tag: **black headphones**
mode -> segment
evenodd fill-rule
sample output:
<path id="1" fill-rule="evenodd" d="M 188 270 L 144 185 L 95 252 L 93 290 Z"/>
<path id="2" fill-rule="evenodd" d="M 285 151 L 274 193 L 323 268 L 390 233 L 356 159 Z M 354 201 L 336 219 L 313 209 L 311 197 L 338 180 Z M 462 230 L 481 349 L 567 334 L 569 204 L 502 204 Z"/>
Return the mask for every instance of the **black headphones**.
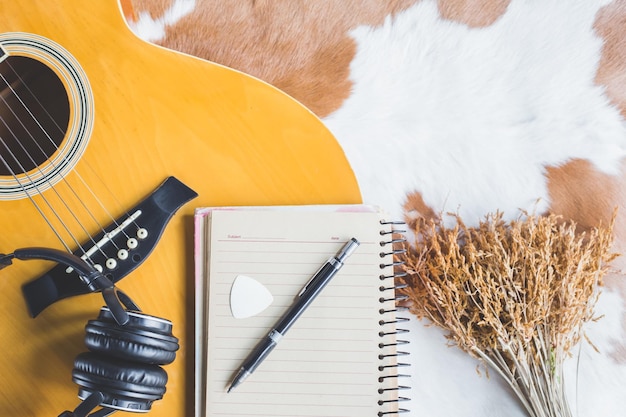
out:
<path id="1" fill-rule="evenodd" d="M 12 254 L 0 255 L 0 269 L 11 264 L 11 259 L 26 260 L 37 259 L 54 261 L 73 268 L 92 292 L 101 291 L 106 305 L 101 309 L 97 318 L 88 322 L 86 326 L 85 343 L 89 351 L 78 355 L 75 360 L 72 375 L 73 380 L 79 387 L 78 397 L 82 400 L 74 411 L 64 411 L 58 417 L 105 417 L 119 410 L 133 412 L 146 412 L 150 410 L 153 402 L 162 398 L 166 390 L 167 374 L 160 365 L 172 363 L 179 348 L 178 340 L 172 333 L 172 323 L 168 320 L 142 313 L 138 306 L 124 293 L 115 287 L 111 280 L 95 268 L 75 255 L 51 248 L 34 247 L 15 250 Z M 90 414 L 98 406 L 100 410 Z"/>

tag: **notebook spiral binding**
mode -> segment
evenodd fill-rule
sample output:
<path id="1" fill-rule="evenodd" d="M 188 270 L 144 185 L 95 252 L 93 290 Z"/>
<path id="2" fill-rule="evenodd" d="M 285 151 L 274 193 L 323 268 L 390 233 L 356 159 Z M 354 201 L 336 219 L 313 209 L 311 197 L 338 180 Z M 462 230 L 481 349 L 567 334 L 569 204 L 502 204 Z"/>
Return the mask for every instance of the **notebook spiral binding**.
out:
<path id="1" fill-rule="evenodd" d="M 409 401 L 409 398 L 401 396 L 400 392 L 411 388 L 399 383 L 387 384 L 388 380 L 408 378 L 411 376 L 401 373 L 401 369 L 410 366 L 399 359 L 410 354 L 405 351 L 396 350 L 398 347 L 410 343 L 406 340 L 397 339 L 399 335 L 410 332 L 410 330 L 396 327 L 400 323 L 408 322 L 410 318 L 398 316 L 397 313 L 402 312 L 406 313 L 408 308 L 396 305 L 400 301 L 406 300 L 406 296 L 397 295 L 394 290 L 406 287 L 406 285 L 399 284 L 394 280 L 407 274 L 397 271 L 404 263 L 396 257 L 405 252 L 403 243 L 407 240 L 403 237 L 406 230 L 399 229 L 406 224 L 401 221 L 387 221 L 381 220 L 381 225 L 390 227 L 380 232 L 383 239 L 380 244 L 383 249 L 380 253 L 381 258 L 385 260 L 380 265 L 381 270 L 391 268 L 391 273 L 382 273 L 379 277 L 382 282 L 380 287 L 381 295 L 379 301 L 381 305 L 380 313 L 382 317 L 379 323 L 381 327 L 379 334 L 381 340 L 379 344 L 381 351 L 379 358 L 381 360 L 379 381 L 380 385 L 379 390 L 380 395 L 390 390 L 396 392 L 392 399 L 379 401 L 379 405 L 383 408 L 378 413 L 378 417 L 392 416 L 410 412 L 410 410 L 399 407 L 398 403 Z M 389 348 L 393 348 L 390 352 L 386 352 Z"/>

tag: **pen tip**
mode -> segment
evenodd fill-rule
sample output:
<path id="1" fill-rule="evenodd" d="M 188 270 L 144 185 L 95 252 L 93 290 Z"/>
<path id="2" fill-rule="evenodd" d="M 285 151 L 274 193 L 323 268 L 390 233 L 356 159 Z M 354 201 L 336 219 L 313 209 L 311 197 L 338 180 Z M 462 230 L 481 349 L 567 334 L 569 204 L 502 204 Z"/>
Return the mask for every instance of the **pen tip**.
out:
<path id="1" fill-rule="evenodd" d="M 238 384 L 239 383 L 235 380 L 236 381 L 231 382 L 228 388 L 227 389 L 227 393 L 230 393 Z"/>

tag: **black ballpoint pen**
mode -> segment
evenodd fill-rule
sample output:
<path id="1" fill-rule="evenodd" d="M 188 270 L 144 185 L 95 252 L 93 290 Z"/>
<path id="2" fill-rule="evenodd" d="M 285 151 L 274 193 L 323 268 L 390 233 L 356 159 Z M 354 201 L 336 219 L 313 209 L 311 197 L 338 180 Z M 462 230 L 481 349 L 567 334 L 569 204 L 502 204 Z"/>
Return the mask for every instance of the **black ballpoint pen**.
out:
<path id="1" fill-rule="evenodd" d="M 352 254 L 360 244 L 357 239 L 351 238 L 345 245 L 318 270 L 303 288 L 292 305 L 285 313 L 269 333 L 257 345 L 244 361 L 229 387 L 228 392 L 240 384 L 252 373 L 274 348 L 280 340 L 316 297 L 343 265 L 346 258 Z"/>

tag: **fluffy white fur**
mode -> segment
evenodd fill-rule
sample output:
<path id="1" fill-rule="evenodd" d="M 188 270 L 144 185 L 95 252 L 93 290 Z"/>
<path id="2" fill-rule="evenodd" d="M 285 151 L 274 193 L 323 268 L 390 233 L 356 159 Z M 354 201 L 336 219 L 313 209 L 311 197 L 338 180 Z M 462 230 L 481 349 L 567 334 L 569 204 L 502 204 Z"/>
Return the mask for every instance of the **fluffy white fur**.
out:
<path id="1" fill-rule="evenodd" d="M 399 216 L 407 192 L 420 191 L 427 204 L 437 211 L 456 211 L 471 224 L 490 211 L 500 210 L 510 217 L 517 217 L 520 208 L 533 209 L 540 198 L 539 211 L 549 204 L 543 167 L 562 164 L 572 158 L 590 159 L 600 171 L 615 174 L 626 149 L 626 132 L 618 112 L 593 82 L 600 54 L 601 42 L 593 33 L 592 24 L 600 3 L 591 1 L 514 1 L 503 16 L 490 27 L 475 29 L 440 18 L 435 1 L 426 0 L 377 28 L 362 27 L 351 33 L 359 46 L 351 67 L 351 78 L 354 83 L 353 93 L 340 109 L 324 120 L 342 145 L 356 174 L 365 200 L 392 209 Z M 380 162 L 386 166 L 375 169 Z"/>
<path id="2" fill-rule="evenodd" d="M 501 210 L 509 219 L 519 215 L 519 208 L 543 211 L 549 202 L 544 174 L 545 166 L 557 166 L 573 158 L 587 159 L 605 173 L 616 174 L 626 150 L 626 130 L 620 115 L 593 81 L 600 56 L 601 42 L 591 29 L 597 11 L 604 2 L 584 1 L 514 1 L 503 16 L 490 27 L 475 29 L 440 18 L 435 1 L 425 0 L 378 28 L 361 27 L 351 33 L 359 46 L 351 67 L 354 92 L 341 108 L 324 120 L 342 145 L 358 179 L 365 201 L 388 207 L 400 216 L 407 192 L 420 191 L 426 203 L 436 211 L 456 211 L 471 225 L 490 212 Z M 491 371 L 492 379 L 476 376 L 477 362 L 456 348 L 447 349 L 441 331 L 412 322 L 413 370 L 412 415 L 433 417 L 526 416 L 498 375 Z M 626 368 L 613 362 L 611 355 L 616 338 L 625 336 L 621 327 L 622 301 L 618 294 L 605 293 L 598 308 L 607 317 L 589 326 L 590 335 L 601 350 L 600 355 L 587 346 L 581 347 L 579 376 L 576 384 L 577 356 L 568 365 L 570 398 L 578 416 L 626 415 Z"/>

